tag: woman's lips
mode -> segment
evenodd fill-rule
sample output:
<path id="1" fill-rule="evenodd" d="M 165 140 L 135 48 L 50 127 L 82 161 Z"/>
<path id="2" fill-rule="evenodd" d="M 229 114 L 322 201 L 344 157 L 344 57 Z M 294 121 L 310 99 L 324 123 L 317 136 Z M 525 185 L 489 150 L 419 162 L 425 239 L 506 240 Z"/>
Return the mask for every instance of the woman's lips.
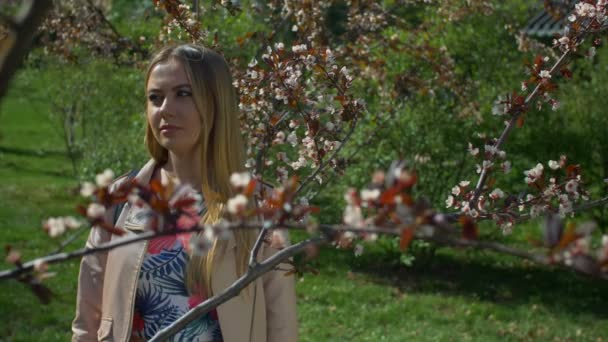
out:
<path id="1" fill-rule="evenodd" d="M 170 133 L 180 129 L 179 127 L 171 125 L 164 125 L 160 127 L 160 132 L 163 133 Z"/>

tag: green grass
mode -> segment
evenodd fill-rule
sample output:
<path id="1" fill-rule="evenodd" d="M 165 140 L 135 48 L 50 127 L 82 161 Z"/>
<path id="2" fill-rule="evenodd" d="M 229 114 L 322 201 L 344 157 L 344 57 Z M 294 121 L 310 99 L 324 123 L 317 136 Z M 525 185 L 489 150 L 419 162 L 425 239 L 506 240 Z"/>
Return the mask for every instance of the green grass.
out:
<path id="1" fill-rule="evenodd" d="M 323 249 L 319 257 L 311 263 L 321 271 L 319 275 L 306 274 L 298 283 L 298 307 L 301 340 L 306 341 L 396 341 L 411 340 L 434 341 L 485 341 L 504 340 L 595 341 L 608 339 L 608 307 L 606 303 L 608 284 L 567 272 L 535 266 L 517 259 L 486 253 L 437 249 L 434 255 L 419 253 L 413 266 L 408 268 L 398 263 L 399 256 L 394 249 L 375 247 L 356 259 L 349 251 Z M 75 203 L 73 192 L 75 183 L 59 137 L 45 117 L 43 105 L 29 102 L 26 97 L 13 93 L 3 101 L 0 125 L 0 241 L 20 249 L 26 259 L 54 250 L 58 242 L 46 237 L 40 227 L 41 220 L 48 216 L 72 214 Z M 41 305 L 27 287 L 13 280 L 0 282 L 0 340 L 29 341 L 63 341 L 69 339 L 76 289 L 77 261 L 51 266 L 57 276 L 46 282 L 56 296 L 51 305 Z M 81 247 L 82 238 L 72 248 Z"/>
<path id="2" fill-rule="evenodd" d="M 45 235 L 41 227 L 41 222 L 45 217 L 72 214 L 75 203 L 71 191 L 76 186 L 69 161 L 65 156 L 62 140 L 47 118 L 44 105 L 30 101 L 25 92 L 12 91 L 3 101 L 0 116 L 0 227 L 0 240 L 4 245 L 9 244 L 20 250 L 25 260 L 50 252 L 58 246 L 59 241 L 52 240 Z M 50 305 L 41 305 L 26 286 L 14 280 L 0 281 L 0 340 L 30 341 L 51 340 L 64 341 L 69 338 L 71 316 L 74 309 L 77 269 L 77 260 L 52 267 L 52 272 L 57 272 L 57 276 L 48 281 L 48 285 L 53 291 L 55 298 Z M 1 265 L 3 269 L 8 266 L 2 257 Z M 79 246 L 83 244 L 82 239 L 75 243 Z"/>

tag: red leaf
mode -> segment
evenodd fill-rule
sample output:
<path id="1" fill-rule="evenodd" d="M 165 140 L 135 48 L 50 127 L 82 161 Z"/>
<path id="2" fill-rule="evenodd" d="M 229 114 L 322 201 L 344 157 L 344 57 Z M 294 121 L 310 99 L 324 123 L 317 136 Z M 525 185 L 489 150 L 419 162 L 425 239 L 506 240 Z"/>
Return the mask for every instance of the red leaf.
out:
<path id="1" fill-rule="evenodd" d="M 576 177 L 580 172 L 580 166 L 578 165 L 572 165 L 572 164 L 567 166 L 566 171 L 568 177 Z"/>
<path id="2" fill-rule="evenodd" d="M 254 192 L 256 188 L 257 181 L 255 179 L 251 179 L 246 188 L 245 189 L 243 194 L 247 197 L 250 197 Z"/>
<path id="3" fill-rule="evenodd" d="M 307 124 L 309 131 L 312 136 L 315 136 L 317 133 L 319 129 L 319 126 L 320 124 L 318 120 L 309 120 Z"/>
<path id="4" fill-rule="evenodd" d="M 282 116 L 276 115 L 275 115 L 271 117 L 270 120 L 271 125 L 274 126 L 278 123 L 281 117 Z"/>
<path id="5" fill-rule="evenodd" d="M 402 229 L 401 236 L 399 244 L 400 250 L 403 251 L 407 250 L 413 239 L 414 235 L 414 229 L 411 227 L 407 228 Z"/>
<path id="6" fill-rule="evenodd" d="M 524 117 L 522 114 L 520 117 L 519 116 L 517 120 L 516 124 L 517 122 L 517 127 L 519 128 L 523 127 L 524 123 L 525 119 L 524 121 Z"/>
<path id="7" fill-rule="evenodd" d="M 396 195 L 400 192 L 399 188 L 395 187 L 393 187 L 388 189 L 382 193 L 379 199 L 379 202 L 384 205 L 387 205 L 394 204 Z"/>
<path id="8" fill-rule="evenodd" d="M 76 208 L 76 211 L 80 214 L 85 217 L 87 216 L 87 209 L 86 207 L 82 205 L 78 205 Z"/>
<path id="9" fill-rule="evenodd" d="M 468 216 L 461 216 L 459 220 L 463 227 L 462 233 L 462 237 L 465 239 L 470 240 L 476 240 L 478 237 L 478 230 L 476 225 L 473 219 Z"/>
<path id="10" fill-rule="evenodd" d="M 196 203 L 196 200 L 192 198 L 184 198 L 180 199 L 174 203 L 173 207 L 178 209 L 186 207 L 189 207 Z"/>
<path id="11" fill-rule="evenodd" d="M 572 72 L 567 68 L 565 67 L 560 70 L 560 71 L 563 76 L 568 79 L 571 79 L 572 77 Z"/>
<path id="12" fill-rule="evenodd" d="M 161 182 L 157 179 L 154 179 L 150 181 L 150 187 L 152 191 L 160 195 L 160 197 L 164 197 L 164 188 Z"/>

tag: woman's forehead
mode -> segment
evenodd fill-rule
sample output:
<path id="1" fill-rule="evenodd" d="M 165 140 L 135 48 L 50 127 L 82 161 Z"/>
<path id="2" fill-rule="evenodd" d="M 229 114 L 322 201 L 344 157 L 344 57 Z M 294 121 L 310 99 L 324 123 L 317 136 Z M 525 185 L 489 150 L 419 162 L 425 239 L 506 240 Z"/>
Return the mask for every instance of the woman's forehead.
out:
<path id="1" fill-rule="evenodd" d="M 185 70 L 181 61 L 173 59 L 169 60 L 169 61 L 157 64 L 151 69 L 147 87 L 148 90 L 155 89 L 169 89 L 183 85 L 190 85 L 190 82 Z"/>

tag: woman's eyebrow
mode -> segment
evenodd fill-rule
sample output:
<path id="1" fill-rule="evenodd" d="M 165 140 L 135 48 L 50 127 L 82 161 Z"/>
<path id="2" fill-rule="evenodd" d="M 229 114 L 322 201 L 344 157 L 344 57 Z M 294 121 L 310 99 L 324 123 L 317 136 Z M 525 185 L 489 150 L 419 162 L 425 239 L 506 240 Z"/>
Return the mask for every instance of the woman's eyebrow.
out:
<path id="1" fill-rule="evenodd" d="M 173 87 L 172 90 L 176 90 L 182 88 L 191 88 L 191 85 L 189 84 L 181 84 Z M 162 92 L 162 89 L 158 88 L 151 88 L 147 90 L 148 93 L 157 92 Z"/>
<path id="2" fill-rule="evenodd" d="M 173 90 L 180 89 L 178 88 L 183 88 L 188 87 L 186 88 L 191 88 L 191 85 L 189 84 L 181 84 L 179 85 L 178 85 L 174 87 L 173 86 Z"/>

